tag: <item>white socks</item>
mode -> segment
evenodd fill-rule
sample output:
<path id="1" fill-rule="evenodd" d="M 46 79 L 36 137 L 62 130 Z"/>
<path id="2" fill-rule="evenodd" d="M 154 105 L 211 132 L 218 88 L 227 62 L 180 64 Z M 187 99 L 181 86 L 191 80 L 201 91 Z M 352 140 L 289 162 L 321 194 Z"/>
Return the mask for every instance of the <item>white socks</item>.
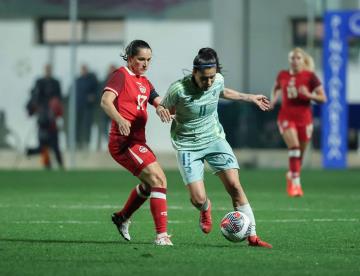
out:
<path id="1" fill-rule="evenodd" d="M 300 177 L 295 177 L 293 178 L 292 179 L 292 183 L 296 186 L 301 186 L 300 181 Z"/>
<path id="2" fill-rule="evenodd" d="M 249 203 L 243 205 L 235 207 L 236 211 L 242 212 L 249 217 L 251 224 L 251 229 L 250 236 L 252 236 L 256 235 L 256 224 L 254 215 L 251 207 Z"/>

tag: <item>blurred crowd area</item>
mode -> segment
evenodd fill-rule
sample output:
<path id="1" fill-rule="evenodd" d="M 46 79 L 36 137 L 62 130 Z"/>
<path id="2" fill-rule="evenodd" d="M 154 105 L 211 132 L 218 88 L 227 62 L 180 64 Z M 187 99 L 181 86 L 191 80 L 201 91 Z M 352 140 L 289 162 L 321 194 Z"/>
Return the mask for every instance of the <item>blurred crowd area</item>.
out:
<path id="1" fill-rule="evenodd" d="M 257 106 L 238 103 L 225 103 L 221 102 L 218 107 L 219 119 L 223 126 L 228 140 L 230 144 L 233 148 L 272 149 L 282 149 L 286 147 L 278 130 L 276 118 L 281 104 L 277 104 L 273 111 L 265 113 L 258 110 Z M 84 125 L 76 127 L 76 146 L 78 150 L 89 151 L 107 151 L 108 132 L 111 124 L 110 120 L 100 107 L 99 102 L 102 91 L 102 87 L 103 83 L 98 83 L 99 86 L 94 95 L 94 102 L 86 107 L 86 112 L 93 115 L 84 123 L 82 118 L 78 118 L 78 123 Z M 348 144 L 349 150 L 357 150 L 359 146 L 359 131 L 358 133 L 359 116 L 357 108 L 354 106 L 351 110 L 350 120 L 351 124 L 348 130 Z M 11 149 L 11 147 L 7 142 L 7 138 L 12 135 L 10 130 L 6 123 L 6 118 L 5 113 L 0 111 L 0 149 Z M 314 106 L 314 134 L 312 140 L 312 145 L 314 149 L 320 149 L 321 141 L 320 108 Z M 63 97 L 64 114 L 61 129 L 64 138 L 67 139 L 68 120 L 69 96 Z M 76 114 L 84 114 L 83 109 Z"/>
<path id="2" fill-rule="evenodd" d="M 36 135 L 40 145 L 45 136 L 50 136 L 55 132 L 57 137 L 61 133 L 61 138 L 65 138 L 65 144 L 67 144 L 69 117 L 69 93 L 65 94 L 61 88 L 61 82 L 53 75 L 51 65 L 47 64 L 44 67 L 44 74 L 34 81 L 33 85 L 29 88 L 26 103 L 22 108 L 27 113 L 29 120 L 33 120 L 36 124 L 36 128 L 31 131 L 30 135 L 32 140 Z M 95 141 L 96 145 L 92 146 L 92 150 L 101 150 L 101 144 L 106 143 L 109 129 L 111 121 L 108 117 L 100 108 L 100 100 L 107 77 L 105 79 L 101 79 L 94 73 L 90 71 L 87 65 L 83 64 L 80 69 L 80 73 L 77 77 L 75 82 L 76 104 L 76 133 L 75 137 L 77 150 L 90 151 L 90 143 Z M 17 140 L 16 133 L 8 124 L 6 118 L 6 113 L 0 110 L 0 148 L 5 148 L 10 149 L 14 147 L 7 141 L 12 140 Z M 116 70 L 116 65 L 110 64 L 107 75 Z M 23 146 L 17 143 L 16 148 Z M 45 137 L 45 139 L 51 139 L 51 137 Z M 27 145 L 25 140 L 25 152 Z M 53 99 L 56 99 L 55 106 Z"/>

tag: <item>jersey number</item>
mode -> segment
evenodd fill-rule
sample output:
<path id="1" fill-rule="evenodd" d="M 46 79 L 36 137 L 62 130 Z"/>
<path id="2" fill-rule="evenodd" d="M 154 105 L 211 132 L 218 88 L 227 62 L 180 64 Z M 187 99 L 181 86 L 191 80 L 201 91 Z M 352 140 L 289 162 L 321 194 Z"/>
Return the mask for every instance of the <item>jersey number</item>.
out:
<path id="1" fill-rule="evenodd" d="M 295 85 L 296 81 L 297 80 L 293 77 L 291 77 L 288 83 L 287 90 L 287 98 L 289 99 L 293 99 L 298 97 L 298 92 Z"/>
<path id="2" fill-rule="evenodd" d="M 147 96 L 142 95 L 138 95 L 137 98 L 138 105 L 137 106 L 137 110 L 144 110 L 144 103 L 147 99 Z"/>
<path id="3" fill-rule="evenodd" d="M 288 99 L 293 99 L 298 97 L 298 92 L 295 86 L 288 86 L 287 89 L 287 95 Z"/>
<path id="4" fill-rule="evenodd" d="M 206 105 L 202 105 L 201 107 L 200 105 L 199 117 L 204 116 L 206 112 Z"/>

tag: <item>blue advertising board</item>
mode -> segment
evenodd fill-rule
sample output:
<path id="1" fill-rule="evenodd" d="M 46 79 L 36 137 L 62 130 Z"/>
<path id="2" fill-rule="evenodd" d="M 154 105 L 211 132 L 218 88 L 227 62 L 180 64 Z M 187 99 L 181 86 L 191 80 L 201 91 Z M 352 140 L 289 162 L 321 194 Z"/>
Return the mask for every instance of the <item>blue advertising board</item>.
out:
<path id="1" fill-rule="evenodd" d="M 348 107 L 346 99 L 346 83 L 348 51 L 348 38 L 352 36 L 360 36 L 360 11 L 330 11 L 325 13 L 324 18 L 324 30 L 325 34 L 323 44 L 324 87 L 329 100 L 322 106 L 322 163 L 324 168 L 333 169 L 343 169 L 347 167 L 347 142 L 348 120 Z"/>

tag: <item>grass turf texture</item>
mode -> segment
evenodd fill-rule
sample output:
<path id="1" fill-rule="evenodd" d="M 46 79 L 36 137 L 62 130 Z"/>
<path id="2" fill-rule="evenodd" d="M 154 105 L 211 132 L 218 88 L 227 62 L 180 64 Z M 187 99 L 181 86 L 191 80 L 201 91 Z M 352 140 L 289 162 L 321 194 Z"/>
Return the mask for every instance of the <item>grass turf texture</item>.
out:
<path id="1" fill-rule="evenodd" d="M 212 199 L 214 228 L 209 235 L 202 234 L 198 226 L 198 212 L 190 204 L 186 190 L 177 171 L 167 171 L 168 183 L 168 229 L 175 247 L 157 247 L 152 244 L 155 237 L 148 202 L 134 215 L 130 230 L 132 242 L 123 241 L 110 220 L 111 213 L 120 208 L 137 180 L 126 172 L 77 171 L 69 172 L 39 172 L 0 171 L 0 275 L 235 275 L 311 275 L 360 275 L 360 192 L 360 171 L 303 171 L 305 198 L 288 198 L 285 193 L 285 171 L 259 170 L 242 170 L 240 178 L 256 215 L 258 235 L 273 244 L 273 249 L 247 247 L 247 242 L 231 243 L 220 235 L 219 222 L 226 212 L 232 210 L 230 199 L 216 176 L 206 174 L 206 184 L 208 195 Z"/>

